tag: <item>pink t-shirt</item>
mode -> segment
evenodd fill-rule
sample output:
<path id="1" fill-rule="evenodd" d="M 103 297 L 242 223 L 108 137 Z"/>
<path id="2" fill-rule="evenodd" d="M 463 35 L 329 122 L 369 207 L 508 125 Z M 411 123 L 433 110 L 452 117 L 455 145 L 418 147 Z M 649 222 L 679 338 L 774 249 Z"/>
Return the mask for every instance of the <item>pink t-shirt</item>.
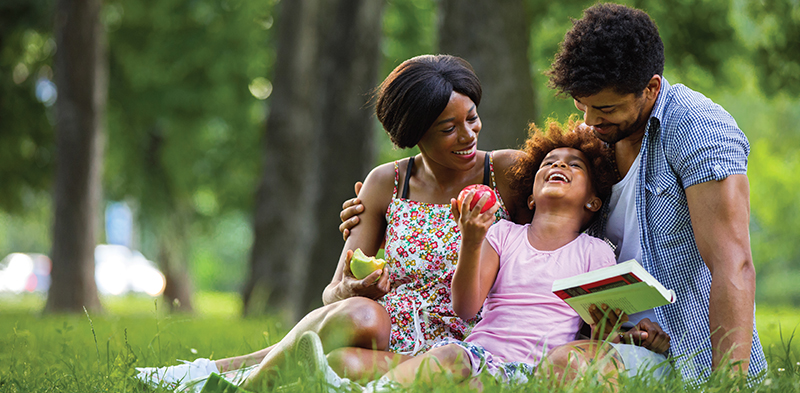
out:
<path id="1" fill-rule="evenodd" d="M 582 233 L 573 241 L 554 251 L 539 251 L 530 244 L 527 238 L 528 225 L 519 225 L 502 219 L 489 229 L 486 238 L 500 257 L 500 266 L 496 279 L 484 303 L 481 322 L 476 325 L 465 341 L 479 344 L 494 355 L 502 358 L 507 362 L 518 361 L 536 364 L 547 350 L 574 340 L 581 323 L 579 315 L 551 291 L 553 281 L 615 264 L 615 256 L 610 246 L 603 241 Z"/>

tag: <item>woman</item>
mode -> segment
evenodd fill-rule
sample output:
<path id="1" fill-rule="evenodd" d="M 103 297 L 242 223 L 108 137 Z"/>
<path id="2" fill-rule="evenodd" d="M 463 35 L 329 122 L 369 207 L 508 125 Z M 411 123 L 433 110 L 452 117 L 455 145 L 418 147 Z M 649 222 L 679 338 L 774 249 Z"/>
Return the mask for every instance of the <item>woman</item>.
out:
<path id="1" fill-rule="evenodd" d="M 396 353 L 411 355 L 421 352 L 443 336 L 463 336 L 470 328 L 451 311 L 449 291 L 460 235 L 450 212 L 450 199 L 456 197 L 461 189 L 470 184 L 485 183 L 499 191 L 500 201 L 496 216 L 506 218 L 521 211 L 518 206 L 506 206 L 502 200 L 517 200 L 505 176 L 495 177 L 495 173 L 503 173 L 517 160 L 519 152 L 507 150 L 490 153 L 477 150 L 476 146 L 481 124 L 477 109 L 481 96 L 480 83 L 469 65 L 464 60 L 450 56 L 421 56 L 406 61 L 391 73 L 380 87 L 376 104 L 376 114 L 396 146 L 403 148 L 418 146 L 421 154 L 409 159 L 378 166 L 368 176 L 360 195 L 365 208 L 361 216 L 362 222 L 345 244 L 345 250 L 354 249 L 358 243 L 367 255 L 374 255 L 384 240 L 389 273 L 383 275 L 376 285 L 378 292 L 375 297 L 393 316 L 393 326 L 389 349 Z M 326 302 L 335 301 L 340 288 L 348 288 L 353 279 L 344 273 L 345 267 L 341 262 L 336 276 L 323 295 Z"/>
<path id="2" fill-rule="evenodd" d="M 359 197 L 364 207 L 359 226 L 353 229 L 345 244 L 333 278 L 323 293 L 324 306 L 308 314 L 277 344 L 250 355 L 216 361 L 213 365 L 197 360 L 199 372 L 191 373 L 192 364 L 160 369 L 145 369 L 139 377 L 154 382 L 185 378 L 221 370 L 232 370 L 261 361 L 259 379 L 267 381 L 303 332 L 314 331 L 320 335 L 326 353 L 342 348 L 329 356 L 334 369 L 341 374 L 356 378 L 388 370 L 390 363 L 403 361 L 430 348 L 432 344 L 444 338 L 462 339 L 475 321 L 463 322 L 453 312 L 450 297 L 450 284 L 457 259 L 460 234 L 450 212 L 450 201 L 467 185 L 485 183 L 495 189 L 500 203 L 491 210 L 500 218 L 513 217 L 524 222 L 530 220 L 530 212 L 524 205 L 506 204 L 502 201 L 525 201 L 511 190 L 505 172 L 522 153 L 512 150 L 485 152 L 476 149 L 481 126 L 477 111 L 482 92 L 480 82 L 469 64 L 461 58 L 445 55 L 414 57 L 402 63 L 382 83 L 377 94 L 376 114 L 395 145 L 401 148 L 419 146 L 420 154 L 409 159 L 382 165 L 372 170 L 365 181 Z M 366 255 L 375 255 L 385 240 L 387 267 L 359 280 L 351 274 L 349 267 L 352 251 L 359 247 Z"/>

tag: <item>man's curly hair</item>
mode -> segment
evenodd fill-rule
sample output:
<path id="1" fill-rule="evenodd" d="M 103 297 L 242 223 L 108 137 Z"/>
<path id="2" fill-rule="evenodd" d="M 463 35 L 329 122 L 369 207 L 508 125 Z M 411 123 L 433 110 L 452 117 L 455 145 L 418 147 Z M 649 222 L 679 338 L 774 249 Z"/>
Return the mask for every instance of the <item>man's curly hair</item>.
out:
<path id="1" fill-rule="evenodd" d="M 572 29 L 567 32 L 553 63 L 548 73 L 550 86 L 562 94 L 567 94 L 575 98 L 592 96 L 607 88 L 612 88 L 617 94 L 628 94 L 633 93 L 640 96 L 651 78 L 655 75 L 662 75 L 664 66 L 664 47 L 656 25 L 646 12 L 622 5 L 606 3 L 595 5 L 585 10 L 582 19 L 574 20 Z"/>
<path id="2" fill-rule="evenodd" d="M 535 176 L 547 154 L 554 149 L 566 147 L 580 150 L 586 156 L 589 170 L 589 177 L 596 195 L 605 203 L 610 195 L 612 186 L 617 181 L 617 173 L 612 160 L 612 151 L 608 146 L 594 135 L 592 130 L 576 120 L 576 116 L 572 116 L 564 126 L 556 121 L 548 121 L 545 130 L 540 130 L 533 122 L 529 126 L 529 136 L 523 149 L 525 156 L 509 169 L 509 173 L 512 186 L 517 195 L 527 196 L 531 194 Z M 596 214 L 589 223 L 596 219 Z"/>

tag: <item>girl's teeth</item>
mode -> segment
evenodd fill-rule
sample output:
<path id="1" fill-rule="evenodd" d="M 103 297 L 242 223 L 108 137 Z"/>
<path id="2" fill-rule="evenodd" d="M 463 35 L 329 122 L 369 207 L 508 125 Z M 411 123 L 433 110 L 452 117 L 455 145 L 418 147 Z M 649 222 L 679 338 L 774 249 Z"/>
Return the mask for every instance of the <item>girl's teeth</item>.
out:
<path id="1" fill-rule="evenodd" d="M 454 152 L 455 154 L 462 155 L 466 155 L 470 154 L 475 150 L 473 149 L 467 149 L 469 150 L 455 151 Z"/>

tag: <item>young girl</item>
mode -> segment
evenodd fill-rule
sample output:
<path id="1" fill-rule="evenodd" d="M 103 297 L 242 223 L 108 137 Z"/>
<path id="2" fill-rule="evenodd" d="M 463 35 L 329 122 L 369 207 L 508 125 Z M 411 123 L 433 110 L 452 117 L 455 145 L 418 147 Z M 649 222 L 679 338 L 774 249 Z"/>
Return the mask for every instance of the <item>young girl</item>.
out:
<path id="1" fill-rule="evenodd" d="M 467 209 L 475 193 L 469 194 L 459 209 L 453 199 L 453 213 L 458 222 L 462 237 L 457 267 L 452 283 L 453 308 L 461 319 L 473 318 L 483 306 L 483 318 L 464 341 L 449 339 L 439 344 L 425 354 L 401 364 L 383 376 L 373 388 L 388 384 L 410 385 L 417 377 L 430 378 L 444 370 L 464 379 L 486 372 L 504 381 L 524 382 L 549 349 L 572 341 L 581 324 L 579 315 L 551 291 L 553 281 L 615 264 L 615 256 L 611 248 L 603 241 L 583 233 L 609 194 L 614 175 L 605 146 L 589 132 L 571 120 L 565 129 L 556 123 L 550 123 L 545 134 L 533 127 L 525 148 L 526 156 L 512 168 L 513 185 L 519 190 L 529 191 L 528 206 L 535 213 L 530 224 L 520 225 L 504 220 L 492 225 L 494 219 L 491 214 L 480 213 L 483 199 L 472 209 Z"/>

